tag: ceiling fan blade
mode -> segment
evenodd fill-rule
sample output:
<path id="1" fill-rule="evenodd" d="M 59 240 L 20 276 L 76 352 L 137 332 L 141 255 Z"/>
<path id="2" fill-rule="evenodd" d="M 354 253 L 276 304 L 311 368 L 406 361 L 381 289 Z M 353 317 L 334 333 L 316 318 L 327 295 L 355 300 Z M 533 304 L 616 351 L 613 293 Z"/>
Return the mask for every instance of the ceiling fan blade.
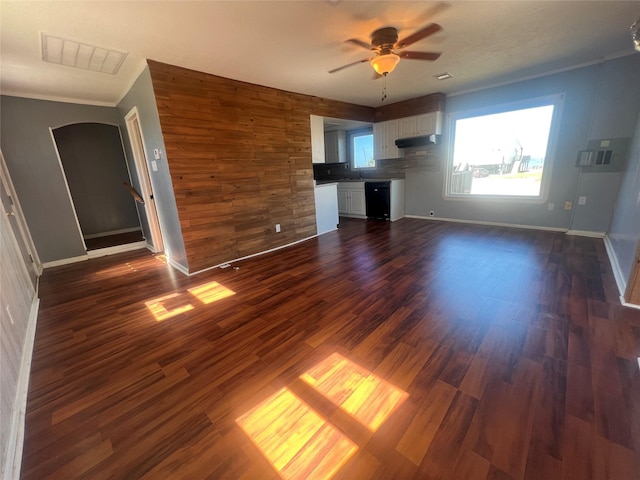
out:
<path id="1" fill-rule="evenodd" d="M 397 54 L 402 58 L 412 59 L 419 60 L 426 60 L 433 61 L 438 59 L 442 54 L 438 52 L 431 52 L 409 51 L 404 51 Z"/>
<path id="2" fill-rule="evenodd" d="M 432 23 L 422 28 L 405 38 L 399 41 L 395 44 L 395 48 L 401 49 L 406 47 L 443 29 L 441 26 L 435 23 Z"/>
<path id="3" fill-rule="evenodd" d="M 366 62 L 370 61 L 370 58 L 367 58 L 360 60 L 341 66 L 331 70 L 327 73 L 331 74 L 347 68 L 357 64 Z"/>
<path id="4" fill-rule="evenodd" d="M 349 39 L 345 40 L 345 43 L 348 42 L 362 47 L 368 50 L 372 50 L 373 49 L 372 45 L 359 39 L 351 38 L 353 39 Z"/>

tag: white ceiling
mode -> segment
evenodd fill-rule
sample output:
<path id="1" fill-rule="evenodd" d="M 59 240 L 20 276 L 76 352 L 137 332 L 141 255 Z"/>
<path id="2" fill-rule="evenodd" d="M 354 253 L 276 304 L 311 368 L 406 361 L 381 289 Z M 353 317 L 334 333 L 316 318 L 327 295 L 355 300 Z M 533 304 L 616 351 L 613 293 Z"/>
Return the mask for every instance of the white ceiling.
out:
<path id="1" fill-rule="evenodd" d="M 330 75 L 328 70 L 369 56 L 366 50 L 343 41 L 355 37 L 367 41 L 370 33 L 381 26 L 399 27 L 401 39 L 429 22 L 438 22 L 444 30 L 411 46 L 409 50 L 442 51 L 442 56 L 435 63 L 403 59 L 387 80 L 387 104 L 436 92 L 454 93 L 515 80 L 634 52 L 629 27 L 640 15 L 639 1 L 574 1 L 570 0 L 413 2 L 409 1 L 157 1 L 1 1 L 0 6 L 0 87 L 3 94 L 114 105 L 122 98 L 144 67 L 147 58 L 247 82 L 364 105 L 381 106 L 382 80 L 372 80 L 373 70 L 366 62 Z M 40 32 L 63 36 L 90 44 L 130 52 L 118 74 L 110 75 L 42 62 L 41 57 Z M 445 81 L 434 80 L 433 75 L 447 71 L 455 77 Z"/>

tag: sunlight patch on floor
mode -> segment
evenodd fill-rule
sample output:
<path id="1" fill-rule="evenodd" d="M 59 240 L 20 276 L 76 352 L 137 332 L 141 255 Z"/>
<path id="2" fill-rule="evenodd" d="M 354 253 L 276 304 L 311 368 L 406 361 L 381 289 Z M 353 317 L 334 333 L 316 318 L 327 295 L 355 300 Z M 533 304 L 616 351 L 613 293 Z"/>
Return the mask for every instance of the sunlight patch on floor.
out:
<path id="1" fill-rule="evenodd" d="M 157 321 L 162 321 L 195 308 L 192 304 L 188 303 L 184 304 L 184 300 L 180 299 L 181 293 L 173 293 L 168 295 L 144 302 Z"/>
<path id="2" fill-rule="evenodd" d="M 144 302 L 157 321 L 162 321 L 188 311 L 192 310 L 196 308 L 190 301 L 185 292 L 176 292 Z M 234 291 L 222 285 L 215 281 L 212 281 L 201 285 L 187 289 L 188 293 L 206 305 L 231 296 L 236 294 Z"/>
<path id="3" fill-rule="evenodd" d="M 329 400 L 351 415 L 370 430 L 375 432 L 394 411 L 408 398 L 408 394 L 337 353 L 334 353 L 300 376 L 301 379 Z"/>
<path id="4" fill-rule="evenodd" d="M 352 441 L 321 417 L 288 389 L 283 388 L 235 420 L 282 477 L 287 480 L 294 479 L 330 479 L 348 460 L 359 449 Z"/>
<path id="5" fill-rule="evenodd" d="M 205 304 L 209 304 L 230 296 L 235 295 L 234 291 L 227 288 L 215 281 L 213 281 L 202 285 L 188 289 L 189 293 Z"/>

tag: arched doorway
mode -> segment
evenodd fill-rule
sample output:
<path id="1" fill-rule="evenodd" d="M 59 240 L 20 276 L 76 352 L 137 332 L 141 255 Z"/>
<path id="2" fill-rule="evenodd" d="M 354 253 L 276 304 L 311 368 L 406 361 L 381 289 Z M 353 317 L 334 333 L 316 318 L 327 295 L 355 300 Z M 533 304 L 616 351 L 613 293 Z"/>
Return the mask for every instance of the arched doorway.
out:
<path id="1" fill-rule="evenodd" d="M 144 243 L 140 219 L 134 198 L 124 184 L 131 184 L 130 175 L 125 158 L 118 126 L 99 123 L 78 123 L 52 129 L 52 132 L 85 246 L 87 252 L 123 245 Z"/>

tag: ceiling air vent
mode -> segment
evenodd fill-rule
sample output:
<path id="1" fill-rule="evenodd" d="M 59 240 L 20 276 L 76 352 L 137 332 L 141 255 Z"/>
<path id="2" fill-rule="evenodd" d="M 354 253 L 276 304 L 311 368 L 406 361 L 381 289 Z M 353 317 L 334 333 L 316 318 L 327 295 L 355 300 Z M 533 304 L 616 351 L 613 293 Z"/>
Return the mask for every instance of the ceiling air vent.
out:
<path id="1" fill-rule="evenodd" d="M 95 46 L 74 40 L 67 39 L 57 36 L 41 33 L 42 45 L 42 59 L 47 62 L 109 74 L 117 74 L 128 53 L 112 49 Z"/>

